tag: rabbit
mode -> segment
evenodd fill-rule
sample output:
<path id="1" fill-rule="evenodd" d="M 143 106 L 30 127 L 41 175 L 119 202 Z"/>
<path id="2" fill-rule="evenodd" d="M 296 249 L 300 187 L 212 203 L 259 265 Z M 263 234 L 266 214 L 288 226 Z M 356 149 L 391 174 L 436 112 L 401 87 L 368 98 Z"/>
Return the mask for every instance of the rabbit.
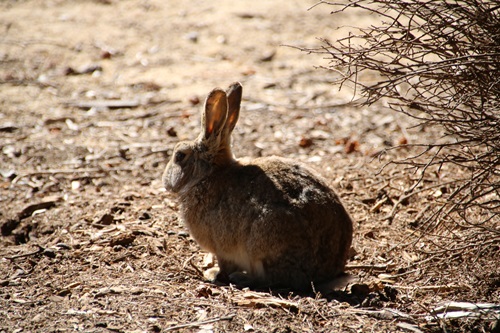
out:
<path id="1" fill-rule="evenodd" d="M 252 288 L 279 286 L 299 290 L 311 290 L 315 285 L 329 281 L 343 274 L 352 240 L 353 222 L 337 195 L 317 173 L 304 165 L 291 159 L 273 156 L 267 157 L 235 159 L 231 149 L 231 134 L 238 120 L 242 95 L 242 85 L 236 81 L 225 91 L 217 87 L 209 93 L 201 117 L 201 132 L 195 140 L 177 143 L 161 179 L 167 191 L 176 193 L 180 202 L 180 214 L 191 235 L 203 249 L 215 254 L 219 266 L 212 280 Z"/>

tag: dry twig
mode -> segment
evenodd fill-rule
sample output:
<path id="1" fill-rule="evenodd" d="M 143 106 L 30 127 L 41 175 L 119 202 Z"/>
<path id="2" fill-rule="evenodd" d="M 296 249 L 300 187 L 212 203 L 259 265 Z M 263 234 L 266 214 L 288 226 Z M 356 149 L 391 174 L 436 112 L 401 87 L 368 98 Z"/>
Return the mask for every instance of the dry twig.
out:
<path id="1" fill-rule="evenodd" d="M 411 166 L 421 174 L 413 188 L 420 184 L 428 172 L 438 171 L 446 165 L 455 165 L 463 169 L 463 175 L 456 175 L 454 187 L 439 210 L 429 210 L 427 222 L 438 225 L 440 220 L 446 219 L 454 212 L 470 224 L 483 224 L 492 221 L 498 222 L 500 217 L 500 95 L 500 6 L 497 1 L 457 0 L 404 1 L 368 0 L 350 0 L 346 3 L 321 1 L 317 5 L 326 4 L 334 7 L 333 14 L 355 9 L 378 15 L 383 21 L 382 25 L 356 29 L 357 32 L 333 42 L 323 39 L 323 45 L 315 49 L 302 49 L 306 52 L 324 54 L 331 62 L 327 68 L 339 75 L 337 82 L 341 87 L 348 83 L 354 84 L 355 91 L 360 91 L 366 104 L 371 104 L 385 97 L 393 109 L 417 119 L 422 126 L 434 126 L 442 128 L 445 134 L 442 141 L 413 146 L 422 150 L 408 159 L 392 162 Z M 380 73 L 380 80 L 367 82 L 362 80 L 363 73 Z"/>
<path id="2" fill-rule="evenodd" d="M 192 327 L 197 327 L 213 323 L 220 321 L 228 320 L 232 320 L 236 315 L 237 314 L 231 314 L 231 315 L 220 317 L 215 318 L 207 320 L 183 324 L 172 326 L 163 330 L 166 332 L 178 330 L 185 328 Z"/>

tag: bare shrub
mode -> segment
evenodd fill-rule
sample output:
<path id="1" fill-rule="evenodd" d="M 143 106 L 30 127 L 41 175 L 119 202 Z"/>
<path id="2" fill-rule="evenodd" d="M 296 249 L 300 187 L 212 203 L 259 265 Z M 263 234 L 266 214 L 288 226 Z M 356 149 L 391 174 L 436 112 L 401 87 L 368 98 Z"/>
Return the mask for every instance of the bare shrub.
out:
<path id="1" fill-rule="evenodd" d="M 458 214 L 460 223 L 467 227 L 481 227 L 499 235 L 500 199 L 500 6 L 498 1 L 460 0 L 411 0 L 401 1 L 379 0 L 351 0 L 341 3 L 322 1 L 318 3 L 333 6 L 332 15 L 355 10 L 363 10 L 382 17 L 381 25 L 364 28 L 356 28 L 355 32 L 334 42 L 322 38 L 322 47 L 302 50 L 323 54 L 330 62 L 326 68 L 340 74 L 337 81 L 340 85 L 353 84 L 362 97 L 364 103 L 371 104 L 383 98 L 387 99 L 391 108 L 417 119 L 420 126 L 442 127 L 444 134 L 443 138 L 437 142 L 416 144 L 419 152 L 406 159 L 394 162 L 409 166 L 419 173 L 420 177 L 408 192 L 414 191 L 430 170 L 439 170 L 447 165 L 456 165 L 464 171 L 451 180 L 452 188 L 445 201 L 427 213 L 424 219 L 427 230 L 432 229 L 444 219 L 450 219 Z M 362 80 L 363 74 L 368 74 L 378 72 L 378 81 L 367 82 Z"/>

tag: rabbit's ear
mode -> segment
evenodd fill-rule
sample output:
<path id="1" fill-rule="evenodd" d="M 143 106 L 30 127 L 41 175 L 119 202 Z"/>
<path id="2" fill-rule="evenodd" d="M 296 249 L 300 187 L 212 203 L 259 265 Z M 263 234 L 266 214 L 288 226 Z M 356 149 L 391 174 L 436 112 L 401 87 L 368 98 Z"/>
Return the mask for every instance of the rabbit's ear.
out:
<path id="1" fill-rule="evenodd" d="M 226 126 L 226 132 L 230 134 L 233 130 L 237 122 L 239 117 L 240 107 L 242 96 L 242 85 L 238 82 L 234 82 L 236 83 L 231 84 L 227 90 L 228 108 L 228 113 L 225 128 Z"/>
<path id="2" fill-rule="evenodd" d="M 212 136 L 218 136 L 223 128 L 227 117 L 228 103 L 227 99 L 226 94 L 221 88 L 216 88 L 211 91 L 206 100 L 205 104 L 205 108 L 204 112 L 202 116 L 202 128 L 203 138 L 207 139 Z"/>

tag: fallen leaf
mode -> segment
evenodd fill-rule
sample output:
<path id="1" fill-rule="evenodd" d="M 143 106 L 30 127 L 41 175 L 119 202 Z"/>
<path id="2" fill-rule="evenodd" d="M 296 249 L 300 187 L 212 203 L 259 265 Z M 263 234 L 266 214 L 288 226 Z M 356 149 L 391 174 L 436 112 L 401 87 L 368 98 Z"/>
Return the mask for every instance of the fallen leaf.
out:
<path id="1" fill-rule="evenodd" d="M 356 140 L 351 141 L 349 140 L 345 145 L 344 150 L 346 154 L 350 154 L 356 151 L 359 151 L 359 142 Z"/>
<path id="2" fill-rule="evenodd" d="M 196 293 L 197 297 L 209 298 L 209 297 L 213 295 L 211 288 L 207 287 L 209 286 L 202 285 L 197 288 L 196 289 Z"/>
<path id="3" fill-rule="evenodd" d="M 314 141 L 310 138 L 306 137 L 301 137 L 300 141 L 299 142 L 299 146 L 303 148 L 306 148 L 312 146 L 313 142 Z"/>

